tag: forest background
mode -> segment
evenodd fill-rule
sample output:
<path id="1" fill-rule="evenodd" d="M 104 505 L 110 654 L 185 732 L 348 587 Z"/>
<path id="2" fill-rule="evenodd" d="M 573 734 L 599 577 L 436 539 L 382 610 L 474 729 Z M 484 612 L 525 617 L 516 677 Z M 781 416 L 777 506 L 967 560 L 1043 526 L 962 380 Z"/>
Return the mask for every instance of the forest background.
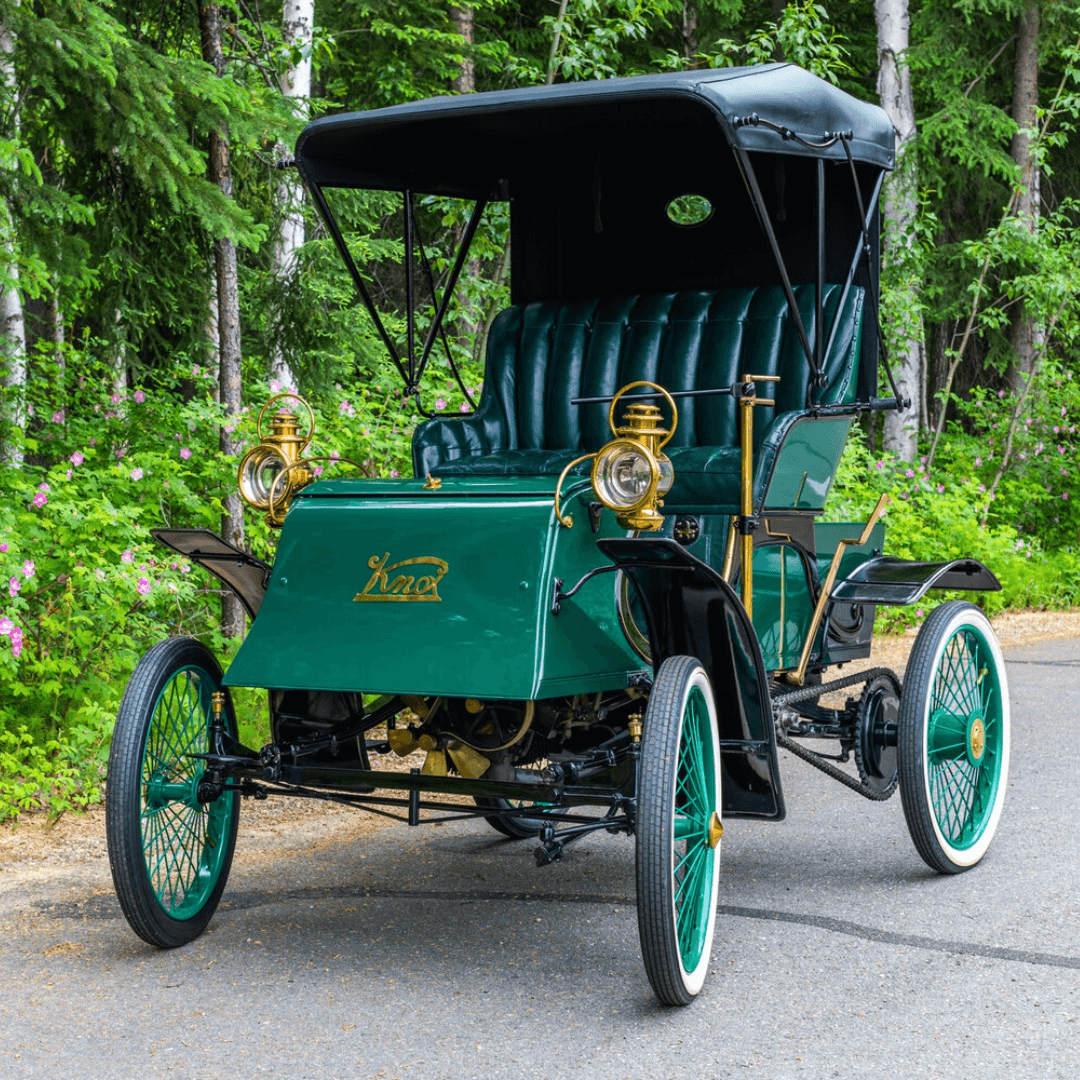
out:
<path id="1" fill-rule="evenodd" d="M 298 389 L 315 405 L 318 453 L 360 460 L 372 475 L 409 475 L 409 438 L 418 418 L 292 172 L 278 168 L 307 118 L 452 93 L 787 58 L 887 109 L 896 129 L 900 163 L 885 191 L 883 299 L 887 343 L 911 412 L 870 423 L 850 442 L 830 510 L 836 520 L 860 520 L 885 489 L 896 497 L 888 519 L 891 553 L 925 560 L 965 553 L 989 562 L 1005 586 L 988 607 L 1067 607 L 1080 603 L 1078 440 L 1080 417 L 1080 138 L 1080 3 L 1060 0 L 832 0 L 831 5 L 722 0 L 486 0 L 464 7 L 426 0 L 288 0 L 280 7 L 171 1 L 0 0 L 0 820 L 42 807 L 54 814 L 98 800 L 116 706 L 140 652 L 170 632 L 199 636 L 228 662 L 245 617 L 200 571 L 152 544 L 151 526 L 205 526 L 267 557 L 274 537 L 258 518 L 243 519 L 235 492 L 236 455 L 253 442 L 258 407 L 277 390 Z M 482 386 L 482 339 L 495 312 L 508 303 L 507 221 L 494 214 L 479 234 L 451 316 L 453 367 L 437 361 L 422 403 L 432 412 L 467 411 Z M 400 210 L 395 199 L 359 192 L 348 200 L 349 237 L 393 335 L 404 335 Z M 470 209 L 451 200 L 421 199 L 418 219 L 439 285 Z M 257 745 L 262 703 L 256 694 L 241 702 L 245 732 Z"/>

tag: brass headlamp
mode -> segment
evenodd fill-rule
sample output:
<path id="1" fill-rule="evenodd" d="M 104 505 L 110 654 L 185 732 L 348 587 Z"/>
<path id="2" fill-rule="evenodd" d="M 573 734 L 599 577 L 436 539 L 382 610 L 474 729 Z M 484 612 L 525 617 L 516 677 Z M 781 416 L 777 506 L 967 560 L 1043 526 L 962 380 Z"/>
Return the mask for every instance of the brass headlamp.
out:
<path id="1" fill-rule="evenodd" d="M 257 428 L 260 441 L 242 457 L 238 470 L 238 484 L 241 497 L 252 508 L 265 512 L 268 524 L 279 528 L 295 494 L 315 478 L 314 472 L 301 457 L 313 438 L 315 428 L 314 413 L 306 401 L 291 392 L 273 396 L 259 413 Z M 270 434 L 263 434 L 262 426 L 263 418 L 272 404 L 287 398 L 294 398 L 308 410 L 309 422 L 307 435 L 300 434 L 299 417 L 283 407 L 270 417 Z"/>
<path id="2" fill-rule="evenodd" d="M 615 438 L 596 453 L 585 455 L 570 463 L 563 471 L 556 489 L 555 512 L 560 523 L 567 527 L 572 526 L 572 517 L 562 515 L 559 508 L 559 493 L 563 481 L 571 468 L 583 461 L 593 459 L 591 481 L 596 496 L 603 505 L 614 511 L 618 522 L 624 528 L 639 531 L 654 531 L 662 527 L 663 519 L 657 508 L 671 487 L 674 477 L 673 466 L 663 450 L 674 434 L 677 424 L 677 410 L 671 395 L 656 383 L 637 381 L 624 386 L 611 401 L 607 420 Z M 636 401 L 629 405 L 622 417 L 622 424 L 616 427 L 615 414 L 619 399 L 631 389 L 645 386 L 657 391 L 670 405 L 672 418 L 670 431 L 663 427 L 660 409 L 654 404 Z"/>

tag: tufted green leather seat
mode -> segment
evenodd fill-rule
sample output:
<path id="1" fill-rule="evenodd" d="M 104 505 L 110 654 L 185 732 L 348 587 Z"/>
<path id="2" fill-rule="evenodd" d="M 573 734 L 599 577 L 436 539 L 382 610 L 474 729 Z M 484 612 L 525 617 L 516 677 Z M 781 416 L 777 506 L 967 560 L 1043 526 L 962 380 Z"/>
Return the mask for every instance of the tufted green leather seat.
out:
<path id="1" fill-rule="evenodd" d="M 776 405 L 755 408 L 756 487 L 761 488 L 785 434 L 804 411 L 810 371 L 779 286 L 529 303 L 499 313 L 489 332 L 483 393 L 478 410 L 470 417 L 439 417 L 419 425 L 413 438 L 413 453 L 416 475 L 557 475 L 573 457 L 598 449 L 610 438 L 606 405 L 571 406 L 571 398 L 610 395 L 631 381 L 646 379 L 673 391 L 728 386 L 746 374 L 780 375 L 781 383 L 759 388 L 760 396 L 776 398 Z M 690 509 L 732 512 L 738 503 L 740 464 L 736 404 L 730 396 L 678 400 L 679 418 L 676 433 L 666 449 L 675 469 L 675 483 L 665 502 L 667 510 Z M 846 403 L 854 399 L 863 301 L 863 291 L 854 287 L 847 297 L 830 353 L 823 359 L 827 383 L 814 394 L 818 404 Z M 815 287 L 803 284 L 794 293 L 812 345 L 815 337 Z M 828 333 L 842 289 L 834 285 L 825 287 L 824 322 Z M 588 462 L 575 471 L 588 472 Z"/>

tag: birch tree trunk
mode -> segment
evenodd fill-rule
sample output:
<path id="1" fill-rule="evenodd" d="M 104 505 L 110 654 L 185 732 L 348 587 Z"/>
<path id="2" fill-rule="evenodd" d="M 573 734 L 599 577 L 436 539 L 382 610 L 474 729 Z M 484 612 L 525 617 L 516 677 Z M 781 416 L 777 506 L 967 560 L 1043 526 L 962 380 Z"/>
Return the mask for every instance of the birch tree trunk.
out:
<path id="1" fill-rule="evenodd" d="M 1016 215 L 1028 233 L 1035 233 L 1040 212 L 1040 173 L 1032 155 L 1032 138 L 1036 129 L 1036 109 L 1038 101 L 1038 48 L 1040 24 L 1039 7 L 1032 0 L 1019 17 L 1012 108 L 1012 115 L 1019 128 L 1011 142 L 1010 155 L 1019 168 L 1021 188 L 1017 196 Z M 1016 362 L 1010 372 L 1010 380 L 1015 391 L 1020 391 L 1033 373 L 1037 357 L 1042 350 L 1043 334 L 1041 327 L 1021 306 L 1010 328 L 1010 342 L 1016 354 Z"/>
<path id="2" fill-rule="evenodd" d="M 479 315 L 470 299 L 469 282 L 474 281 L 480 276 L 480 264 L 478 259 L 470 258 L 465 267 L 457 292 L 458 314 L 455 325 L 457 336 L 464 350 L 471 353 L 479 328 Z M 475 40 L 473 8 L 452 6 L 450 10 L 450 21 L 462 39 L 465 47 L 458 75 L 451 81 L 451 89 L 460 94 L 475 93 L 475 67 L 470 53 Z M 464 225 L 456 224 L 452 230 L 455 247 L 461 244 L 465 230 Z"/>
<path id="3" fill-rule="evenodd" d="M 681 32 L 684 58 L 688 61 L 692 61 L 699 51 L 698 28 L 698 19 L 697 8 L 691 3 L 684 1 L 682 11 L 682 19 Z"/>
<path id="4" fill-rule="evenodd" d="M 293 102 L 293 115 L 301 120 L 306 119 L 311 91 L 312 58 L 311 54 L 314 14 L 314 0 L 284 0 L 283 15 L 283 41 L 290 54 L 290 59 L 281 79 L 282 94 Z M 296 275 L 297 253 L 305 241 L 302 185 L 292 170 L 284 170 L 277 184 L 275 193 L 281 216 L 281 222 L 274 249 L 275 268 L 280 282 L 285 289 Z M 273 378 L 285 388 L 296 391 L 297 381 L 278 343 L 273 346 L 271 366 Z M 279 156 L 286 156 L 287 148 L 279 145 Z"/>
<path id="5" fill-rule="evenodd" d="M 916 457 L 919 419 L 923 412 L 924 376 L 924 328 L 919 306 L 918 281 L 913 263 L 913 229 L 917 213 L 917 163 L 913 143 L 916 131 L 910 72 L 903 58 L 909 43 L 909 0 L 875 0 L 879 68 L 878 87 L 879 99 L 894 126 L 898 166 L 885 185 L 883 200 L 884 228 L 884 262 L 899 271 L 900 278 L 905 282 L 900 291 L 900 317 L 894 321 L 890 355 L 892 369 L 901 396 L 911 398 L 911 406 L 905 413 L 890 412 L 885 415 L 883 447 L 908 462 Z"/>
<path id="6" fill-rule="evenodd" d="M 27 374 L 25 319 L 19 285 L 16 240 L 10 208 L 6 200 L 0 200 L 0 321 L 0 364 L 3 370 L 3 420 L 9 428 L 23 428 L 26 419 L 24 397 Z M 0 20 L 0 99 L 10 104 L 11 113 L 7 118 L 7 128 L 12 136 L 17 136 L 19 124 L 14 63 L 15 37 Z M 9 442 L 0 444 L 0 457 L 9 464 L 20 466 L 23 460 L 22 450 Z M 15 168 L 14 161 L 4 161 L 3 168 Z"/>
<path id="7" fill-rule="evenodd" d="M 220 433 L 220 448 L 224 454 L 236 456 L 240 445 L 235 437 L 235 425 L 242 402 L 240 321 L 236 246 L 232 240 L 224 237 L 215 239 L 213 244 L 217 291 L 220 367 L 219 385 L 226 421 Z M 220 78 L 225 72 L 225 62 L 222 46 L 221 8 L 216 4 L 210 3 L 200 7 L 200 26 L 203 59 L 214 67 Z M 228 129 L 224 126 L 209 133 L 209 177 L 228 198 L 233 196 Z M 244 539 L 243 511 L 239 493 L 234 490 L 223 499 L 222 536 L 227 541 L 242 548 Z M 245 613 L 239 599 L 228 590 L 223 597 L 222 629 L 227 636 L 241 636 L 245 627 Z"/>

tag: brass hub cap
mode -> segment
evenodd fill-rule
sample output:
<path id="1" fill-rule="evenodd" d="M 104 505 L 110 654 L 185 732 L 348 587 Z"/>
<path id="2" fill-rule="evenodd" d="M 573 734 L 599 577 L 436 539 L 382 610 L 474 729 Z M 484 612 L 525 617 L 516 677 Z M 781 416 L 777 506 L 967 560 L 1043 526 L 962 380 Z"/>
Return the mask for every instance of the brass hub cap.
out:
<path id="1" fill-rule="evenodd" d="M 980 761 L 984 753 L 986 745 L 986 733 L 984 721 L 981 717 L 975 716 L 969 730 L 968 745 L 970 759 L 976 764 Z"/>
<path id="2" fill-rule="evenodd" d="M 716 848 L 723 834 L 723 828 L 718 814 L 714 811 L 710 820 L 706 842 L 711 849 Z"/>

